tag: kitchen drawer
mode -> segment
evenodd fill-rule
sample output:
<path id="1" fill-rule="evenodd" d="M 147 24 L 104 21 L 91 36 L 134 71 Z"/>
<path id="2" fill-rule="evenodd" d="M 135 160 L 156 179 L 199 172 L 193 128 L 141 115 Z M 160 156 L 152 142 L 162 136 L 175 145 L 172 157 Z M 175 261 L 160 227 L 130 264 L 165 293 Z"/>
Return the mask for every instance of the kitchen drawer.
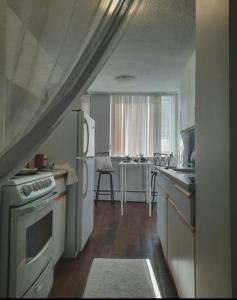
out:
<path id="1" fill-rule="evenodd" d="M 54 271 L 52 263 L 51 264 L 51 260 L 43 272 L 40 276 L 23 297 L 24 298 L 47 298 L 51 290 L 53 284 L 54 278 Z"/>
<path id="2" fill-rule="evenodd" d="M 162 175 L 159 175 L 158 180 L 158 181 L 161 186 L 166 192 L 169 197 L 173 202 L 177 208 L 181 213 L 188 223 L 194 227 L 195 226 L 194 209 L 194 198 L 193 193 L 190 192 L 186 190 L 185 189 L 174 182 L 170 180 L 166 177 Z"/>

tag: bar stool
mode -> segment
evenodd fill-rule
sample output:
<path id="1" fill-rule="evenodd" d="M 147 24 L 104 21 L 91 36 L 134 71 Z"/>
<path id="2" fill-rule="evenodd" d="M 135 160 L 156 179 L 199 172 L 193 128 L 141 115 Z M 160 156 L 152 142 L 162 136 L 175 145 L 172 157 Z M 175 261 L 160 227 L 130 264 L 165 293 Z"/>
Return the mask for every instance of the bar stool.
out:
<path id="1" fill-rule="evenodd" d="M 172 156 L 173 158 L 173 153 L 171 152 L 170 154 L 158 153 L 154 153 L 154 166 L 164 166 L 169 167 Z M 155 197 L 157 194 L 155 187 L 156 187 L 156 178 L 158 174 L 158 171 L 154 170 L 152 170 L 151 173 L 151 186 L 152 204 L 152 209 L 153 211 Z"/>
<path id="2" fill-rule="evenodd" d="M 106 195 L 110 194 L 111 196 L 111 202 L 113 205 L 114 207 L 114 197 L 113 182 L 113 178 L 112 173 L 116 171 L 113 169 L 111 159 L 109 155 L 109 152 L 98 152 L 100 153 L 96 153 L 95 157 L 96 167 L 96 172 L 98 172 L 99 173 L 97 185 L 96 194 L 95 204 L 97 207 L 99 195 Z M 101 178 L 102 175 L 109 175 L 110 181 L 110 190 L 100 190 L 100 186 Z"/>

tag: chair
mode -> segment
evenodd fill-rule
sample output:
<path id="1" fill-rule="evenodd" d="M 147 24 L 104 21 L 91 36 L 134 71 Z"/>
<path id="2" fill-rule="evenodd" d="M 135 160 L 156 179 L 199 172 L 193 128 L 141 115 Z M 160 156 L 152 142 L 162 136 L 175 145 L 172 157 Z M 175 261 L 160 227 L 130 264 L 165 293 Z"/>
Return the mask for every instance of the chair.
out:
<path id="1" fill-rule="evenodd" d="M 164 166 L 169 167 L 172 156 L 173 158 L 173 153 L 171 152 L 170 154 L 158 153 L 154 153 L 154 166 Z M 155 188 L 156 186 L 156 178 L 158 173 L 156 170 L 152 170 L 151 173 L 151 185 L 152 205 L 152 209 L 153 209 L 155 197 L 157 193 Z"/>
<path id="2" fill-rule="evenodd" d="M 114 206 L 114 197 L 113 182 L 113 178 L 112 173 L 116 171 L 113 169 L 111 159 L 109 155 L 109 152 L 98 152 L 100 153 L 96 153 L 95 158 L 96 168 L 96 172 L 100 173 L 99 174 L 98 178 L 96 194 L 95 204 L 97 207 L 99 195 L 106 195 L 110 194 L 111 196 L 111 202 Z M 110 179 L 110 190 L 100 190 L 100 186 L 101 178 L 102 175 L 109 175 Z"/>

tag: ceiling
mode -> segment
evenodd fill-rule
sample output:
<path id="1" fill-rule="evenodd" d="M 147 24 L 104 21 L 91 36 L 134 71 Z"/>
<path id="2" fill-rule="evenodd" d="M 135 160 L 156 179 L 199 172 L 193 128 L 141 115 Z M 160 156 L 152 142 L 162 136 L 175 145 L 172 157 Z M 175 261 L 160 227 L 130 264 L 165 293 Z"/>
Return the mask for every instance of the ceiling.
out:
<path id="1" fill-rule="evenodd" d="M 179 88 L 180 74 L 184 66 L 194 49 L 195 45 L 195 0 L 143 0 L 143 1 L 138 11 L 129 24 L 124 34 L 116 48 L 102 70 L 92 84 L 88 90 L 91 93 L 120 93 L 127 92 L 131 93 L 164 92 L 176 92 Z M 116 81 L 115 77 L 122 75 L 131 75 L 137 78 L 134 80 L 123 82 Z"/>

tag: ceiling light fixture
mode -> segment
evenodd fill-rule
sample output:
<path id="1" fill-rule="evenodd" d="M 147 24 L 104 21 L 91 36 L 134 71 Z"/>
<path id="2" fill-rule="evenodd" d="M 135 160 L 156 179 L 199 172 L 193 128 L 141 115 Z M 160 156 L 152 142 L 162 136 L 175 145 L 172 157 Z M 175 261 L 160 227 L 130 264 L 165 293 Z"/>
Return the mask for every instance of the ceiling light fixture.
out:
<path id="1" fill-rule="evenodd" d="M 126 82 L 131 81 L 136 79 L 136 77 L 131 75 L 118 75 L 120 76 L 116 76 L 115 79 L 116 80 L 120 81 L 121 82 Z"/>

